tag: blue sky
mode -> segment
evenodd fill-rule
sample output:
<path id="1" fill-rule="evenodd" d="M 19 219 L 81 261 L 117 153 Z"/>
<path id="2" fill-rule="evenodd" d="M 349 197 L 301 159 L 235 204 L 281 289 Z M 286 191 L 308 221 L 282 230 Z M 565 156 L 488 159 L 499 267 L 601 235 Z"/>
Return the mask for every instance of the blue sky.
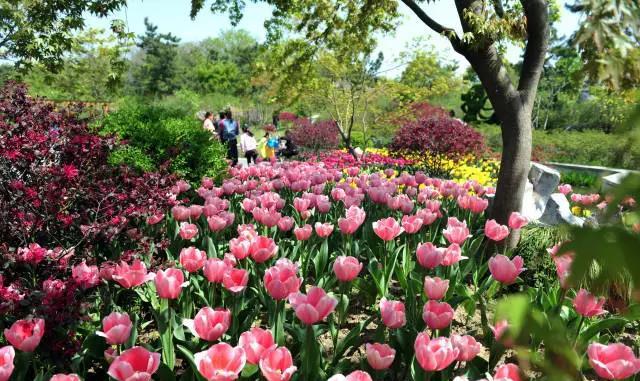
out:
<path id="1" fill-rule="evenodd" d="M 216 36 L 222 31 L 233 28 L 224 15 L 213 14 L 205 7 L 194 20 L 189 19 L 190 1 L 184 0 L 129 0 L 127 8 L 112 16 L 126 20 L 129 30 L 136 34 L 142 34 L 144 30 L 144 18 L 148 17 L 151 22 L 159 27 L 159 31 L 172 33 L 186 42 L 198 41 Z M 393 35 L 386 35 L 378 37 L 378 48 L 384 52 L 385 61 L 381 69 L 384 70 L 398 66 L 398 56 L 413 39 L 428 36 L 430 43 L 447 58 L 456 61 L 461 69 L 468 66 L 465 60 L 451 49 L 447 41 L 426 27 L 404 4 L 400 3 L 402 17 L 400 25 Z M 237 27 L 248 31 L 259 40 L 263 41 L 265 37 L 264 22 L 271 15 L 271 8 L 263 3 L 256 4 L 248 2 L 244 18 Z M 459 20 L 452 0 L 441 0 L 422 5 L 426 12 L 432 17 L 447 26 L 460 30 Z M 570 35 L 577 27 L 580 20 L 574 15 L 562 8 L 558 29 L 561 35 Z M 89 18 L 88 23 L 90 27 L 108 28 L 109 23 L 108 19 Z M 522 51 L 516 47 L 508 49 L 507 58 L 515 62 Z M 391 77 L 397 75 L 402 71 L 402 67 L 384 73 Z"/>

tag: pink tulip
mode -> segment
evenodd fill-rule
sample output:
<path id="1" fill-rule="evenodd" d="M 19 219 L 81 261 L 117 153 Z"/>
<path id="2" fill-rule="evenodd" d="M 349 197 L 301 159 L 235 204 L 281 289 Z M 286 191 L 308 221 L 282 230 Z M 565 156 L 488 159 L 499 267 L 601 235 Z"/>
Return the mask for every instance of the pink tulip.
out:
<path id="1" fill-rule="evenodd" d="M 404 231 L 408 234 L 414 234 L 418 232 L 422 227 L 423 223 L 423 221 L 420 217 L 416 216 L 406 216 L 406 215 L 402 217 L 402 227 Z"/>
<path id="2" fill-rule="evenodd" d="M 88 266 L 84 261 L 77 265 L 72 268 L 72 277 L 75 283 L 79 285 L 83 289 L 88 289 L 98 285 L 100 281 L 99 270 L 97 266 Z"/>
<path id="3" fill-rule="evenodd" d="M 252 240 L 243 238 L 234 238 L 229 241 L 229 251 L 239 260 L 245 259 L 247 257 L 251 254 L 251 250 Z"/>
<path id="4" fill-rule="evenodd" d="M 304 324 L 311 325 L 323 320 L 334 310 L 338 303 L 337 299 L 331 296 L 327 295 L 325 291 L 319 287 L 311 287 L 306 295 L 299 292 L 291 294 L 289 297 L 289 302 L 295 311 L 296 315 Z"/>
<path id="5" fill-rule="evenodd" d="M 383 297 L 380 301 L 379 308 L 380 308 L 382 320 L 385 326 L 392 329 L 402 328 L 406 323 L 405 307 L 403 303 L 399 301 L 390 301 Z"/>
<path id="6" fill-rule="evenodd" d="M 496 255 L 488 260 L 488 265 L 489 269 L 494 279 L 506 285 L 514 283 L 521 272 L 525 270 L 523 267 L 523 260 L 520 256 L 516 256 L 511 260 L 507 257 L 503 255 Z"/>
<path id="7" fill-rule="evenodd" d="M 133 326 L 129 316 L 127 313 L 112 312 L 112 313 L 106 316 L 102 321 L 102 327 L 103 331 L 96 332 L 97 335 L 105 338 L 108 344 L 115 345 L 124 344 L 129 338 Z"/>
<path id="8" fill-rule="evenodd" d="M 247 362 L 254 365 L 258 365 L 261 358 L 264 352 L 273 347 L 275 347 L 275 342 L 273 336 L 270 331 L 255 327 L 254 327 L 240 335 L 238 346 L 244 349 L 247 357 Z"/>
<path id="9" fill-rule="evenodd" d="M 492 331 L 494 335 L 495 340 L 500 340 L 507 329 L 508 329 L 509 325 L 507 320 L 500 320 L 496 322 L 495 326 L 493 325 L 489 325 L 489 326 Z"/>
<path id="10" fill-rule="evenodd" d="M 117 349 L 114 347 L 110 347 L 105 350 L 104 350 L 103 354 L 106 362 L 109 364 L 113 363 L 113 361 L 117 358 L 118 354 Z"/>
<path id="11" fill-rule="evenodd" d="M 339 218 L 338 221 L 338 225 L 340 230 L 342 234 L 351 235 L 355 233 L 358 229 L 360 225 L 356 219 L 352 218 Z"/>
<path id="12" fill-rule="evenodd" d="M 297 240 L 301 241 L 308 240 L 311 236 L 313 229 L 311 225 L 307 224 L 302 227 L 296 227 L 294 230 L 294 236 L 295 234 Z"/>
<path id="13" fill-rule="evenodd" d="M 165 216 L 164 213 L 157 213 L 147 217 L 146 221 L 148 225 L 153 225 L 157 224 L 163 220 Z"/>
<path id="14" fill-rule="evenodd" d="M 417 337 L 414 344 L 415 355 L 421 367 L 426 371 L 430 372 L 443 370 L 453 363 L 457 358 L 459 354 L 459 350 L 453 346 L 449 338 L 443 337 L 439 337 L 431 340 L 426 332 L 420 332 Z"/>
<path id="15" fill-rule="evenodd" d="M 364 371 L 357 370 L 353 372 L 346 376 L 345 376 L 341 374 L 337 374 L 328 379 L 327 381 L 372 381 L 371 377 L 368 373 Z"/>
<path id="16" fill-rule="evenodd" d="M 241 269 L 229 268 L 223 276 L 223 285 L 225 288 L 233 293 L 240 293 L 245 289 L 248 282 L 249 274 L 247 270 Z"/>
<path id="17" fill-rule="evenodd" d="M 80 377 L 76 374 L 63 374 L 59 373 L 61 374 L 55 374 L 55 375 L 51 377 L 49 381 L 81 381 Z"/>
<path id="18" fill-rule="evenodd" d="M 469 209 L 472 213 L 477 214 L 479 214 L 485 211 L 488 206 L 488 200 L 483 198 L 471 196 L 469 202 Z"/>
<path id="19" fill-rule="evenodd" d="M 183 221 L 180 225 L 179 234 L 182 239 L 186 240 L 190 240 L 198 235 L 198 229 L 197 225 L 188 223 Z"/>
<path id="20" fill-rule="evenodd" d="M 255 200 L 246 198 L 242 200 L 242 207 L 245 212 L 250 213 L 254 210 L 253 209 L 257 207 L 257 203 Z"/>
<path id="21" fill-rule="evenodd" d="M 160 353 L 151 352 L 140 346 L 136 346 L 121 353 L 113 362 L 109 367 L 108 374 L 118 381 L 147 381 L 151 380 L 152 376 L 157 370 L 160 364 Z"/>
<path id="22" fill-rule="evenodd" d="M 558 191 L 564 195 L 566 196 L 567 195 L 573 191 L 572 188 L 573 187 L 569 184 L 562 184 L 558 186 Z"/>
<path id="23" fill-rule="evenodd" d="M 468 335 L 463 336 L 455 335 L 451 335 L 451 342 L 454 348 L 458 349 L 459 353 L 456 360 L 460 361 L 469 362 L 479 354 L 482 349 L 482 345 L 476 341 L 475 337 Z"/>
<path id="24" fill-rule="evenodd" d="M 373 229 L 376 235 L 380 238 L 385 241 L 389 241 L 394 239 L 403 232 L 403 229 L 397 221 L 392 217 L 391 217 L 373 222 Z"/>
<path id="25" fill-rule="evenodd" d="M 468 238 L 470 237 L 469 230 L 465 222 L 460 222 L 456 217 L 450 217 L 448 220 L 447 228 L 443 230 L 443 234 L 449 243 L 454 243 L 460 245 Z"/>
<path id="26" fill-rule="evenodd" d="M 207 224 L 211 232 L 219 232 L 223 230 L 228 226 L 227 221 L 222 215 L 213 215 L 208 217 L 207 218 Z"/>
<path id="27" fill-rule="evenodd" d="M 580 289 L 577 294 L 573 302 L 574 307 L 577 313 L 585 317 L 591 317 L 601 315 L 607 312 L 602 308 L 605 302 L 605 298 L 598 298 L 590 293 L 584 289 Z"/>
<path id="28" fill-rule="evenodd" d="M 196 353 L 194 356 L 195 363 L 200 374 L 209 381 L 225 381 L 236 380 L 246 363 L 246 355 L 244 350 L 239 347 L 233 347 L 226 343 L 219 343 L 212 346 L 207 350 L 202 352 Z"/>
<path id="29" fill-rule="evenodd" d="M 564 254 L 562 255 L 556 255 L 552 257 L 553 260 L 556 267 L 556 272 L 560 283 L 563 288 L 567 288 L 567 282 L 569 278 L 571 266 L 573 261 L 573 256 L 569 254 Z"/>
<path id="30" fill-rule="evenodd" d="M 452 307 L 448 303 L 444 302 L 439 302 L 434 300 L 430 300 L 424 305 L 423 312 L 423 319 L 429 328 L 434 329 L 442 329 L 448 327 L 451 323 L 453 319 L 454 311 Z"/>
<path id="31" fill-rule="evenodd" d="M 293 218 L 287 216 L 280 218 L 280 219 L 277 224 L 279 230 L 283 232 L 289 231 L 293 228 L 294 224 L 294 222 Z"/>
<path id="32" fill-rule="evenodd" d="M 359 226 L 363 224 L 366 218 L 366 212 L 362 208 L 355 206 L 350 206 L 346 211 L 346 218 L 355 221 L 358 225 Z"/>
<path id="33" fill-rule="evenodd" d="M 317 235 L 322 238 L 325 238 L 329 236 L 333 232 L 334 226 L 330 223 L 324 223 L 316 222 L 315 226 L 315 230 Z"/>
<path id="34" fill-rule="evenodd" d="M 335 261 L 333 266 L 333 270 L 338 280 L 343 282 L 347 282 L 351 281 L 356 278 L 362 269 L 363 268 L 363 264 L 359 262 L 357 258 L 350 256 L 338 256 Z"/>
<path id="35" fill-rule="evenodd" d="M 621 380 L 631 377 L 640 371 L 640 359 L 636 358 L 631 348 L 621 343 L 617 343 L 606 345 L 598 343 L 593 343 L 588 346 L 587 353 L 590 364 L 596 373 L 602 378 L 610 380 Z"/>
<path id="36" fill-rule="evenodd" d="M 194 220 L 197 220 L 202 215 L 204 207 L 200 205 L 191 205 L 189 208 L 190 218 Z"/>
<path id="37" fill-rule="evenodd" d="M 309 199 L 296 197 L 293 201 L 294 208 L 299 212 L 303 212 L 310 208 L 311 203 L 311 200 Z"/>
<path id="38" fill-rule="evenodd" d="M 273 347 L 273 346 L 265 351 L 259 361 L 259 365 L 262 375 L 269 381 L 289 381 L 298 368 L 293 365 L 293 360 L 290 351 L 285 347 Z"/>
<path id="39" fill-rule="evenodd" d="M 251 243 L 250 252 L 251 258 L 257 263 L 261 263 L 265 262 L 275 255 L 278 249 L 278 247 L 272 239 L 268 237 L 263 236 L 259 236 Z"/>
<path id="40" fill-rule="evenodd" d="M 496 369 L 496 372 L 493 378 L 494 381 L 519 381 L 521 380 L 518 366 L 514 364 L 503 364 Z"/>
<path id="41" fill-rule="evenodd" d="M 14 365 L 15 351 L 12 346 L 5 346 L 0 348 L 0 381 L 8 381 L 12 374 L 14 370 Z"/>
<path id="42" fill-rule="evenodd" d="M 185 282 L 183 273 L 181 270 L 174 268 L 169 268 L 157 272 L 154 281 L 158 295 L 161 299 L 177 299 L 179 296 L 183 287 L 186 287 L 188 283 Z"/>
<path id="43" fill-rule="evenodd" d="M 223 260 L 216 258 L 209 258 L 205 263 L 204 267 L 203 272 L 208 281 L 212 283 L 222 283 L 224 275 L 228 270 L 230 266 Z"/>
<path id="44" fill-rule="evenodd" d="M 198 312 L 193 320 L 189 319 L 183 319 L 183 323 L 191 332 L 195 336 L 203 340 L 210 341 L 216 341 L 229 329 L 232 317 L 230 310 L 221 308 L 213 309 L 209 307 L 204 307 L 198 311 Z"/>
<path id="45" fill-rule="evenodd" d="M 426 276 L 424 279 L 424 291 L 429 299 L 438 300 L 444 298 L 447 292 L 449 285 L 449 280 L 444 280 L 438 277 L 433 277 Z"/>
<path id="46" fill-rule="evenodd" d="M 494 241 L 501 241 L 506 238 L 509 234 L 509 229 L 507 226 L 498 224 L 495 219 L 491 219 L 486 221 L 484 229 L 485 235 L 490 239 Z"/>
<path id="47" fill-rule="evenodd" d="M 394 360 L 396 351 L 393 348 L 386 344 L 375 343 L 371 344 L 367 343 L 365 346 L 366 350 L 366 354 L 367 360 L 369 364 L 373 369 L 378 370 L 384 370 L 390 367 Z"/>
<path id="48" fill-rule="evenodd" d="M 171 210 L 172 215 L 175 220 L 178 221 L 185 221 L 189 219 L 191 215 L 189 208 L 185 206 L 179 205 L 175 205 Z"/>
<path id="49" fill-rule="evenodd" d="M 207 255 L 205 251 L 198 250 L 198 249 L 192 246 L 187 248 L 183 248 L 180 253 L 179 260 L 181 265 L 190 273 L 194 273 L 201 269 L 204 266 L 207 259 Z"/>
<path id="50" fill-rule="evenodd" d="M 430 225 L 434 222 L 439 218 L 439 215 L 427 209 L 421 209 L 416 212 L 416 216 L 420 217 L 423 221 L 423 225 Z"/>
<path id="51" fill-rule="evenodd" d="M 298 269 L 297 265 L 287 259 L 284 258 L 277 261 L 276 265 L 266 270 L 264 277 L 264 285 L 269 295 L 276 300 L 283 300 L 289 297 L 293 293 L 298 291 L 303 280 L 297 276 Z"/>
<path id="52" fill-rule="evenodd" d="M 18 320 L 12 324 L 10 328 L 4 330 L 5 339 L 15 348 L 25 352 L 33 352 L 39 344 L 45 331 L 45 320 L 37 318 L 33 319 L 28 319 Z"/>
<path id="53" fill-rule="evenodd" d="M 528 218 L 517 212 L 512 212 L 508 220 L 508 224 L 509 228 L 513 230 L 517 230 L 522 228 L 527 225 L 529 221 Z"/>
<path id="54" fill-rule="evenodd" d="M 457 263 L 461 260 L 468 258 L 461 255 L 461 249 L 459 245 L 455 243 L 451 243 L 448 247 L 444 249 L 444 255 L 441 264 L 443 266 L 450 266 Z"/>
<path id="55" fill-rule="evenodd" d="M 444 257 L 445 252 L 445 248 L 438 248 L 430 242 L 419 244 L 416 251 L 418 262 L 421 266 L 428 269 L 432 269 L 440 265 Z"/>

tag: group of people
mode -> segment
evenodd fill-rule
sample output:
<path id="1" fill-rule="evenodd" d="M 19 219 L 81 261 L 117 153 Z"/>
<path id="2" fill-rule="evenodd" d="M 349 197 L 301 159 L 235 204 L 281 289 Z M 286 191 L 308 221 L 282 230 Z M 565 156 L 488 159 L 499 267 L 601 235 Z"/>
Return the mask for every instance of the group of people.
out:
<path id="1" fill-rule="evenodd" d="M 255 139 L 254 135 L 247 126 L 242 126 L 242 133 L 240 133 L 240 126 L 238 122 L 233 119 L 232 111 L 228 110 L 219 114 L 219 118 L 216 122 L 214 113 L 206 112 L 203 128 L 210 132 L 227 147 L 227 157 L 233 166 L 237 165 L 239 153 L 238 150 L 238 135 L 240 138 L 239 146 L 244 156 L 247 160 L 248 164 L 256 163 L 259 157 L 265 160 L 275 160 L 277 156 L 286 157 L 292 157 L 298 153 L 297 149 L 292 139 L 290 131 L 286 131 L 284 137 L 280 138 L 266 130 L 264 137 L 259 142 Z"/>

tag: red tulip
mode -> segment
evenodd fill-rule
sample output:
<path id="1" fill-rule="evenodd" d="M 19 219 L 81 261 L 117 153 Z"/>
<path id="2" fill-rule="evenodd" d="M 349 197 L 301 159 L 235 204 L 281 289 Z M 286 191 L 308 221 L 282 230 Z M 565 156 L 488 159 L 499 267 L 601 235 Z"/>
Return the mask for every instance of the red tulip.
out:
<path id="1" fill-rule="evenodd" d="M 450 243 L 454 243 L 460 245 L 468 238 L 471 237 L 469 230 L 467 226 L 465 221 L 460 221 L 454 217 L 449 217 L 448 219 L 447 228 L 443 230 L 443 235 Z"/>
<path id="2" fill-rule="evenodd" d="M 224 275 L 228 270 L 230 266 L 223 260 L 216 258 L 209 258 L 205 263 L 203 271 L 205 276 L 209 282 L 214 283 L 222 283 Z"/>
<path id="3" fill-rule="evenodd" d="M 39 344 L 45 331 L 45 320 L 37 318 L 33 319 L 28 319 L 18 320 L 12 324 L 10 328 L 4 330 L 4 335 L 7 341 L 15 348 L 25 352 L 33 352 Z"/>
<path id="4" fill-rule="evenodd" d="M 444 298 L 447 292 L 449 285 L 449 280 L 444 280 L 438 277 L 433 277 L 426 276 L 424 280 L 424 291 L 429 299 L 438 300 Z"/>
<path id="5" fill-rule="evenodd" d="M 99 270 L 97 266 L 88 266 L 84 261 L 77 265 L 72 268 L 72 277 L 75 283 L 79 285 L 83 289 L 88 289 L 93 287 L 99 284 L 100 280 L 99 274 Z"/>
<path id="6" fill-rule="evenodd" d="M 621 343 L 617 343 L 606 345 L 598 343 L 593 343 L 589 345 L 587 352 L 590 364 L 596 373 L 602 378 L 610 380 L 619 380 L 626 379 L 631 377 L 640 371 L 640 359 L 636 358 L 631 348 Z"/>
<path id="7" fill-rule="evenodd" d="M 227 309 L 220 308 L 214 309 L 208 307 L 204 307 L 198 311 L 198 312 L 193 320 L 189 319 L 183 319 L 183 323 L 191 332 L 194 336 L 207 341 L 216 341 L 227 331 L 231 323 L 231 312 Z"/>
<path id="8" fill-rule="evenodd" d="M 523 267 L 523 260 L 520 256 L 516 256 L 511 260 L 507 257 L 503 255 L 497 255 L 489 259 L 488 263 L 489 269 L 494 279 L 506 285 L 514 283 L 521 272 L 525 270 Z"/>
<path id="9" fill-rule="evenodd" d="M 385 326 L 392 329 L 403 327 L 406 323 L 405 307 L 403 303 L 399 301 L 390 301 L 383 297 L 380 301 L 379 308 L 380 308 L 382 320 Z"/>
<path id="10" fill-rule="evenodd" d="M 243 349 L 239 347 L 233 347 L 226 343 L 219 343 L 212 346 L 207 350 L 202 352 L 196 353 L 194 357 L 197 368 L 200 374 L 209 381 L 228 381 L 237 379 L 239 375 L 246 363 L 246 355 Z"/>
<path id="11" fill-rule="evenodd" d="M 105 338 L 108 344 L 116 345 L 123 344 L 128 340 L 133 326 L 129 316 L 127 313 L 112 312 L 112 313 L 106 316 L 102 321 L 102 325 L 103 331 L 96 332 L 97 335 Z"/>
<path id="12" fill-rule="evenodd" d="M 81 381 L 80 377 L 76 374 L 55 374 L 55 375 L 51 377 L 49 381 Z"/>
<path id="13" fill-rule="evenodd" d="M 359 262 L 357 258 L 350 256 L 338 256 L 335 261 L 333 266 L 333 270 L 335 274 L 337 279 L 343 282 L 347 282 L 351 281 L 356 278 L 362 269 L 363 268 L 363 264 Z"/>
<path id="14" fill-rule="evenodd" d="M 439 337 L 431 340 L 426 332 L 420 332 L 417 337 L 414 344 L 415 355 L 420 365 L 427 372 L 440 371 L 446 368 L 455 361 L 459 354 L 459 350 L 452 345 L 450 339 L 443 337 Z"/>
<path id="15" fill-rule="evenodd" d="M 308 240 L 311 236 L 313 229 L 311 225 L 307 224 L 302 227 L 296 227 L 294 230 L 294 236 L 295 234 L 297 240 L 301 241 Z"/>
<path id="16" fill-rule="evenodd" d="M 522 228 L 527 225 L 529 221 L 528 218 L 517 212 L 512 212 L 508 220 L 508 224 L 509 228 L 513 230 L 517 230 Z"/>
<path id="17" fill-rule="evenodd" d="M 130 265 L 123 261 L 116 265 L 113 274 L 111 278 L 125 288 L 130 288 L 135 287 L 155 278 L 155 273 L 147 273 L 146 265 L 138 259 L 137 259 Z"/>
<path id="18" fill-rule="evenodd" d="M 494 381 L 519 381 L 521 380 L 518 366 L 514 364 L 503 364 L 497 368 L 496 372 L 493 378 Z"/>
<path id="19" fill-rule="evenodd" d="M 15 351 L 12 346 L 5 346 L 0 348 L 0 381 L 8 381 L 12 374 L 14 369 L 14 365 Z"/>
<path id="20" fill-rule="evenodd" d="M 366 350 L 366 354 L 367 360 L 369 364 L 373 369 L 378 370 L 384 370 L 390 367 L 394 360 L 396 351 L 388 345 L 386 344 L 375 343 L 371 344 L 367 343 L 365 346 Z"/>
<path id="21" fill-rule="evenodd" d="M 507 226 L 498 224 L 495 219 L 491 219 L 486 221 L 484 229 L 485 235 L 490 239 L 494 241 L 501 241 L 506 238 L 509 234 L 509 229 Z"/>
<path id="22" fill-rule="evenodd" d="M 194 273 L 201 269 L 204 266 L 207 259 L 207 255 L 205 251 L 202 251 L 192 246 L 187 248 L 183 248 L 180 253 L 179 260 L 181 265 L 190 273 Z"/>
<path id="23" fill-rule="evenodd" d="M 403 229 L 393 217 L 387 217 L 389 218 L 379 220 L 373 223 L 373 229 L 376 235 L 384 241 L 388 241 L 392 240 L 402 233 Z"/>
<path id="24" fill-rule="evenodd" d="M 327 295 L 325 291 L 319 287 L 311 287 L 306 295 L 299 292 L 291 294 L 289 297 L 289 302 L 295 311 L 296 315 L 304 324 L 311 325 L 323 320 L 334 310 L 338 303 L 338 302 L 334 297 Z"/>
<path id="25" fill-rule="evenodd" d="M 430 300 L 424 305 L 423 312 L 423 319 L 429 328 L 434 329 L 442 329 L 448 327 L 451 323 L 453 319 L 454 311 L 452 307 L 448 303 L 444 302 L 439 302 L 434 300 Z"/>
<path id="26" fill-rule="evenodd" d="M 440 265 L 444 257 L 445 252 L 445 248 L 438 248 L 430 242 L 419 244 L 416 251 L 418 262 L 421 266 L 428 269 L 432 269 Z"/>
<path id="27" fill-rule="evenodd" d="M 268 237 L 262 236 L 258 236 L 256 240 L 251 243 L 250 252 L 251 257 L 255 262 L 260 263 L 265 262 L 276 254 L 278 247 L 272 239 Z"/>
<path id="28" fill-rule="evenodd" d="M 154 281 L 158 295 L 161 299 L 177 299 L 179 296 L 183 287 L 186 287 L 188 283 L 184 282 L 184 275 L 181 270 L 174 268 L 168 268 L 170 269 L 162 270 L 157 272 Z"/>
<path id="29" fill-rule="evenodd" d="M 289 381 L 297 369 L 293 364 L 293 360 L 290 351 L 285 347 L 271 347 L 265 351 L 259 361 L 259 365 L 262 375 L 269 381 Z"/>
<path id="30" fill-rule="evenodd" d="M 277 261 L 276 265 L 266 270 L 264 277 L 264 284 L 267 291 L 271 297 L 277 300 L 284 300 L 291 294 L 298 291 L 302 282 L 302 279 L 297 277 L 298 268 L 296 264 L 287 259 L 283 258 Z"/>
<path id="31" fill-rule="evenodd" d="M 317 235 L 322 238 L 325 238 L 329 236 L 333 232 L 334 226 L 330 223 L 324 223 L 316 222 L 315 226 L 315 230 Z"/>
<path id="32" fill-rule="evenodd" d="M 259 362 L 264 352 L 273 347 L 275 347 L 275 342 L 273 336 L 270 331 L 255 327 L 254 327 L 240 335 L 238 345 L 244 349 L 247 357 L 247 362 L 251 364 L 258 365 Z"/>
<path id="33" fill-rule="evenodd" d="M 451 335 L 451 342 L 454 348 L 458 349 L 459 351 L 457 358 L 458 361 L 463 361 L 467 362 L 470 361 L 478 355 L 482 348 L 482 345 L 476 341 L 475 337 L 468 335 L 463 336 L 455 335 Z"/>
<path id="34" fill-rule="evenodd" d="M 229 268 L 225 273 L 223 277 L 223 285 L 225 288 L 233 293 L 240 293 L 245 289 L 248 282 L 249 274 L 247 270 L 241 269 Z"/>
<path id="35" fill-rule="evenodd" d="M 198 235 L 198 229 L 197 225 L 188 223 L 183 221 L 180 225 L 179 234 L 181 238 L 186 240 L 190 240 Z"/>
<path id="36" fill-rule="evenodd" d="M 118 381 L 149 381 L 160 365 L 160 353 L 151 352 L 140 346 L 136 346 L 121 353 L 113 362 L 109 367 L 108 374 Z"/>
<path id="37" fill-rule="evenodd" d="M 422 227 L 423 223 L 423 221 L 420 217 L 416 216 L 406 216 L 406 215 L 402 217 L 402 227 L 407 234 L 414 234 L 418 232 Z"/>
<path id="38" fill-rule="evenodd" d="M 605 302 L 605 298 L 598 298 L 590 293 L 584 289 L 580 289 L 577 294 L 573 302 L 574 307 L 579 314 L 585 317 L 591 317 L 601 315 L 607 312 L 602 308 Z"/>

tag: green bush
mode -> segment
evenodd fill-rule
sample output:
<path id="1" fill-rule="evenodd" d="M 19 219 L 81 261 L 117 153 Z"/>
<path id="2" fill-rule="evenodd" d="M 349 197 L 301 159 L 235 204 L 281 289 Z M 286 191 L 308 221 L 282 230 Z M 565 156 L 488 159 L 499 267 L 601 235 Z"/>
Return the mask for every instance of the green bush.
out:
<path id="1" fill-rule="evenodd" d="M 178 108 L 155 104 L 144 104 L 136 100 L 130 99 L 121 105 L 118 109 L 97 122 L 94 127 L 103 135 L 113 134 L 120 138 L 123 145 L 114 151 L 109 160 L 112 164 L 127 164 L 148 171 L 158 168 L 166 163 L 171 171 L 191 181 L 198 181 L 204 176 L 220 179 L 226 172 L 225 147 L 212 137 L 211 133 L 203 129 L 200 121 L 193 116 L 185 113 Z"/>
<path id="2" fill-rule="evenodd" d="M 555 131 L 549 132 L 533 130 L 533 154 L 534 160 L 556 162 L 634 169 L 640 168 L 640 146 L 637 142 L 637 138 L 628 132 L 624 133 L 607 134 L 603 132 L 591 130 L 579 132 Z M 485 137 L 487 145 L 493 150 L 499 153 L 502 149 L 502 144 L 499 127 L 488 125 L 481 125 L 476 127 Z"/>
<path id="3" fill-rule="evenodd" d="M 551 258 L 546 249 L 551 247 L 567 238 L 565 234 L 558 227 L 536 226 L 528 226 L 521 230 L 521 239 L 514 251 L 514 255 L 518 255 L 522 257 L 528 269 L 519 276 L 529 285 L 536 287 L 543 287 L 551 283 L 557 279 L 555 272 L 555 266 Z"/>

